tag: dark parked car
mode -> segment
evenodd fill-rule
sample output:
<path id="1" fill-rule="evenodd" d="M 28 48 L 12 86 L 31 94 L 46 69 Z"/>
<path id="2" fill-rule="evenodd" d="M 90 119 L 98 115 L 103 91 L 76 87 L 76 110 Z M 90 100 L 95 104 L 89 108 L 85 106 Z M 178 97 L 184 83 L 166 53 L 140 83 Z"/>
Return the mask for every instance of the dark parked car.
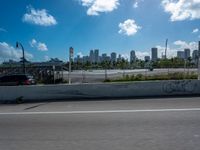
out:
<path id="1" fill-rule="evenodd" d="M 0 77 L 0 86 L 9 86 L 24 85 L 31 85 L 36 84 L 36 82 L 34 78 L 32 78 L 34 77 L 29 75 L 23 74 L 16 74 L 12 75 L 5 75 Z"/>

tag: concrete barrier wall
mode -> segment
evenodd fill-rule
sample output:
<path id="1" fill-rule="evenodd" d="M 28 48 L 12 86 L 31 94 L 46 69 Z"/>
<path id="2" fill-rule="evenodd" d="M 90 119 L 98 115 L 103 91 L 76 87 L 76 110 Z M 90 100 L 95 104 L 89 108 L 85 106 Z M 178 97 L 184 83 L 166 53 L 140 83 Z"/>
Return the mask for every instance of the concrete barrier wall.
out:
<path id="1" fill-rule="evenodd" d="M 94 84 L 88 84 L 66 85 L 53 85 L 37 86 L 39 85 L 31 86 L 0 86 L 0 101 L 10 101 L 18 99 L 16 98 L 21 98 L 26 101 L 31 100 L 37 101 L 44 100 L 68 99 L 77 98 L 114 98 L 129 97 L 162 96 L 169 95 L 167 96 L 174 95 L 200 95 L 200 81 L 196 80 L 183 80 L 179 81 L 160 81 L 140 82 L 118 83 Z"/>

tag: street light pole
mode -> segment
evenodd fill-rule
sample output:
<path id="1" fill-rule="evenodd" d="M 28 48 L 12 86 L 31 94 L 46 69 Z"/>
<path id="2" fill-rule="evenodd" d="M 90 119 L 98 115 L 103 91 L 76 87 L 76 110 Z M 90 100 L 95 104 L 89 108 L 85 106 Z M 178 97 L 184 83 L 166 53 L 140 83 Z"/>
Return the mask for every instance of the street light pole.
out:
<path id="1" fill-rule="evenodd" d="M 24 48 L 21 43 L 17 42 L 16 43 L 16 48 L 19 48 L 19 45 L 21 47 L 23 56 L 22 55 L 23 68 L 23 73 L 25 74 L 26 73 L 25 62 L 25 57 Z"/>
<path id="2" fill-rule="evenodd" d="M 200 40 L 198 43 L 198 80 L 200 80 Z"/>
<path id="3" fill-rule="evenodd" d="M 74 51 L 73 47 L 70 47 L 69 50 L 69 73 L 68 74 L 69 84 L 71 84 L 71 60 L 73 56 L 73 51 Z"/>

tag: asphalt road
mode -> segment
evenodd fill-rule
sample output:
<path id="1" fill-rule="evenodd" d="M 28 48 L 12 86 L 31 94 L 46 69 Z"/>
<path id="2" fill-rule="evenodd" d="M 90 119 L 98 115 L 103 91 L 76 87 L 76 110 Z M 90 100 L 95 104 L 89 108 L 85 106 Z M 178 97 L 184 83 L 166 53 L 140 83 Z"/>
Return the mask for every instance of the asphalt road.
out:
<path id="1" fill-rule="evenodd" d="M 74 150 L 154 150 L 199 150 L 200 146 L 200 97 L 194 97 L 190 98 L 171 98 L 120 100 L 98 101 L 82 101 L 39 103 L 33 103 L 17 105 L 12 104 L 8 105 L 0 105 L 0 149 L 3 150 Z"/>
<path id="2" fill-rule="evenodd" d="M 166 74 L 170 73 L 181 72 L 183 73 L 184 71 L 186 72 L 197 72 L 197 69 L 186 69 L 184 70 L 184 68 L 172 68 L 168 69 L 155 69 L 152 71 L 147 70 L 149 69 L 141 69 L 123 70 L 107 70 L 107 78 L 113 79 L 123 77 L 124 73 L 126 75 L 135 75 L 140 74 L 148 76 L 151 75 Z M 78 70 L 74 70 L 71 74 L 71 79 L 73 83 L 78 83 L 87 82 L 91 83 L 96 82 L 101 82 L 105 80 L 105 70 L 96 70 L 86 71 Z M 68 78 L 68 72 L 64 72 L 64 76 L 63 76 L 66 81 Z"/>

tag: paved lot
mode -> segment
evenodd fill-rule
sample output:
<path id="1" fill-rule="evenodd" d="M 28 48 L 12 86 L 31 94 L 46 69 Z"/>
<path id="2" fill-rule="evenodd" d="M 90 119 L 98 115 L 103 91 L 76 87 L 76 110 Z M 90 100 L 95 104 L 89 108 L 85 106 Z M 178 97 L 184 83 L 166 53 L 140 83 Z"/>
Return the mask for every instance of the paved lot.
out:
<path id="1" fill-rule="evenodd" d="M 152 71 L 147 70 L 149 69 L 142 69 L 124 70 L 107 70 L 107 78 L 111 78 L 110 79 L 123 77 L 124 73 L 126 75 L 133 75 L 142 74 L 147 76 L 150 75 L 166 74 L 170 73 L 181 72 L 197 72 L 197 69 L 193 69 L 175 68 L 171 68 L 169 69 L 155 69 Z M 101 82 L 105 80 L 105 70 L 94 70 L 90 71 L 74 70 L 71 74 L 72 82 L 74 83 L 91 82 Z M 68 72 L 64 72 L 64 79 L 67 80 L 68 78 Z"/>
<path id="2" fill-rule="evenodd" d="M 193 97 L 191 98 L 142 99 L 126 100 L 100 101 L 81 101 L 42 103 L 38 103 L 15 105 L 0 105 L 0 149 L 5 150 L 45 150 L 43 149 L 54 150 L 78 149 L 85 150 L 142 150 L 146 149 L 151 150 L 167 150 L 171 149 L 182 150 L 199 150 L 200 144 L 200 97 Z"/>

